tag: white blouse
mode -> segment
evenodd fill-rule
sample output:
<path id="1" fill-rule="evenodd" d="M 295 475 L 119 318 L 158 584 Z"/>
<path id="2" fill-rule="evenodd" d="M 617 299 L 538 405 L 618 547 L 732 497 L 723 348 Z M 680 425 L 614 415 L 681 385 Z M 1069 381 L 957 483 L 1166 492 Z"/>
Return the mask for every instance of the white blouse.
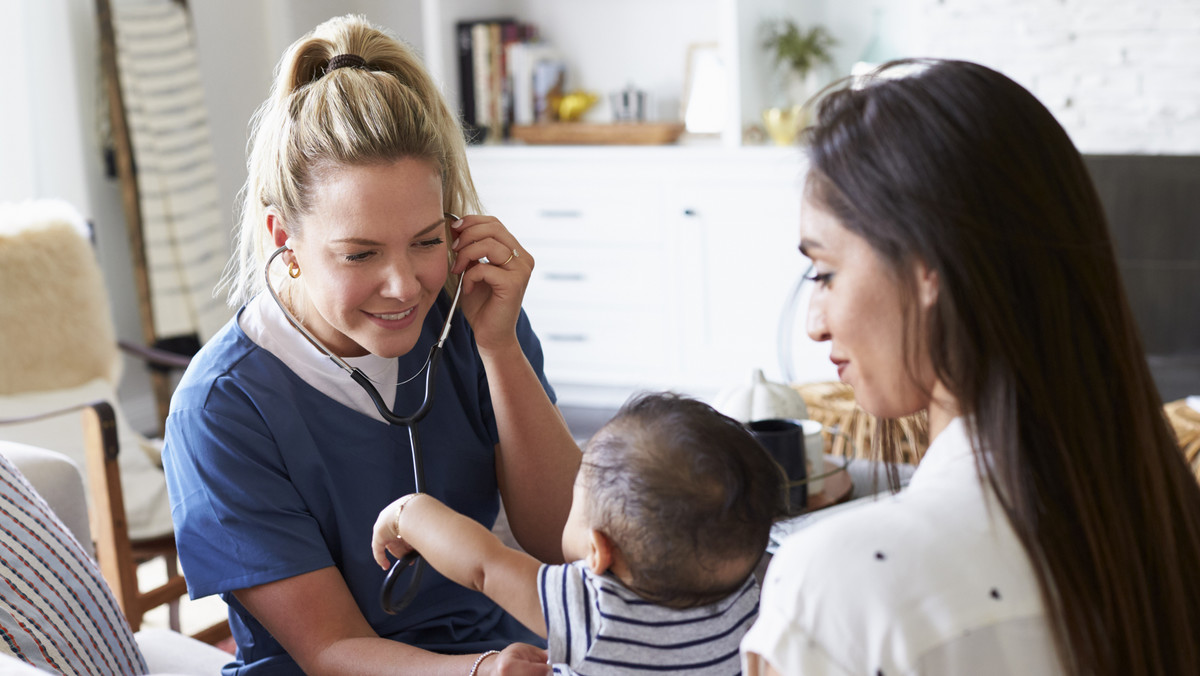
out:
<path id="1" fill-rule="evenodd" d="M 899 494 L 822 521 L 800 531 L 783 543 L 769 565 L 760 600 L 760 616 L 741 644 L 744 667 L 747 653 L 759 654 L 781 674 L 849 674 L 873 676 L 972 674 L 978 676 L 1062 674 L 1030 561 L 990 489 L 980 480 L 962 419 L 955 419 L 931 444 L 907 488 Z"/>

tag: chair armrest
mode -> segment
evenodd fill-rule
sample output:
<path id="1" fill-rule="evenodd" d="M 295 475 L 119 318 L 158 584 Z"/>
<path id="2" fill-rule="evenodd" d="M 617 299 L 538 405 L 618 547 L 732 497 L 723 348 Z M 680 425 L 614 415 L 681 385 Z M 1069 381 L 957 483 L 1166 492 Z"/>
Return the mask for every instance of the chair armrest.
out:
<path id="1" fill-rule="evenodd" d="M 151 366 L 166 369 L 184 369 L 190 364 L 190 357 L 169 351 L 138 344 L 123 340 L 119 340 L 118 345 L 122 352 L 138 358 Z"/>

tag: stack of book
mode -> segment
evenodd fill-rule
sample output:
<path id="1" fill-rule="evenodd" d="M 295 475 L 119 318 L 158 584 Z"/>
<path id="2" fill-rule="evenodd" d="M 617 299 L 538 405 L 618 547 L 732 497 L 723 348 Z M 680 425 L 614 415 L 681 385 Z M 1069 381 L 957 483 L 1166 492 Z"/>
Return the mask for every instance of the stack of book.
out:
<path id="1" fill-rule="evenodd" d="M 469 140 L 476 143 L 489 139 L 496 140 L 506 137 L 512 124 L 527 125 L 556 119 L 555 111 L 547 101 L 563 93 L 565 66 L 558 51 L 538 40 L 535 27 L 509 18 L 465 20 L 456 24 L 456 37 L 462 116 Z"/>

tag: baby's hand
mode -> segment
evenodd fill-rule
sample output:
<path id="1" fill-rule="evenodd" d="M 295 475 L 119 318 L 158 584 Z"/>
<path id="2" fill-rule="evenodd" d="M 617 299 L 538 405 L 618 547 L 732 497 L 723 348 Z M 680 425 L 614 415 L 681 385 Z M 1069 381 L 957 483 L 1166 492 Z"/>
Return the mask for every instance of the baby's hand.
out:
<path id="1" fill-rule="evenodd" d="M 493 658 L 485 659 L 479 666 L 478 674 L 513 676 L 538 676 L 550 674 L 552 670 L 547 662 L 548 658 L 546 651 L 531 645 L 520 643 L 515 643 L 508 646 Z"/>
<path id="2" fill-rule="evenodd" d="M 385 552 L 390 552 L 398 559 L 414 549 L 402 539 L 399 529 L 399 518 L 405 506 L 419 494 L 414 493 L 403 496 L 392 503 L 380 512 L 373 530 L 372 549 L 376 562 L 385 570 L 389 569 L 391 564 Z"/>

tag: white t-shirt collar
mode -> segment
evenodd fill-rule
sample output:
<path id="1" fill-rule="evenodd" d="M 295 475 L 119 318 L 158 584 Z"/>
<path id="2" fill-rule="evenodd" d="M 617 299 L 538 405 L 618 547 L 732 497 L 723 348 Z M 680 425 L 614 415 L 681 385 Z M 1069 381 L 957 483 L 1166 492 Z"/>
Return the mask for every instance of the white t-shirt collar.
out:
<path id="1" fill-rule="evenodd" d="M 379 421 L 384 421 L 370 397 L 341 367 L 314 346 L 289 322 L 280 308 L 267 294 L 260 294 L 249 302 L 239 317 L 239 324 L 250 340 L 277 357 L 304 381 L 341 404 Z M 395 405 L 398 360 L 370 354 L 360 357 L 343 358 L 346 363 L 361 370 L 375 385 L 389 410 Z"/>

